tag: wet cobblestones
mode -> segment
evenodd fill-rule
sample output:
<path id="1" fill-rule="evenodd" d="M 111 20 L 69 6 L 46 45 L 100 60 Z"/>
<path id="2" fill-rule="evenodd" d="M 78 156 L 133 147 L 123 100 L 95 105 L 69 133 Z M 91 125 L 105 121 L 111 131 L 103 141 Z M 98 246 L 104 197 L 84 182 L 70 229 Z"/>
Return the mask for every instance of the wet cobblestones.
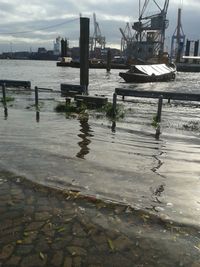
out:
<path id="1" fill-rule="evenodd" d="M 111 203 L 106 203 L 85 197 L 81 196 L 78 192 L 63 192 L 36 185 L 23 178 L 18 177 L 6 172 L 1 172 L 0 179 L 0 266 L 9 267 L 15 266 L 24 267 L 38 267 L 42 266 L 55 267 L 59 266 L 68 267 L 140 267 L 149 266 L 174 267 L 183 266 L 200 267 L 200 246 L 198 229 L 181 226 L 177 226 L 169 222 L 164 222 L 160 219 L 138 211 L 131 210 L 124 206 Z"/>

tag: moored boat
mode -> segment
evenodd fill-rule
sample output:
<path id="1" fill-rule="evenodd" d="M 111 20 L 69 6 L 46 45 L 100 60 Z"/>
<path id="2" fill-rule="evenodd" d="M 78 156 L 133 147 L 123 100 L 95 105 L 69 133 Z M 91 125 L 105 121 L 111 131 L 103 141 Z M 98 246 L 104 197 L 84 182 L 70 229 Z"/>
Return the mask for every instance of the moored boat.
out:
<path id="1" fill-rule="evenodd" d="M 176 63 L 178 73 L 179 72 L 200 72 L 200 56 L 183 56 L 181 60 L 181 61 Z"/>
<path id="2" fill-rule="evenodd" d="M 155 82 L 164 82 L 172 80 L 174 80 L 176 76 L 176 68 L 174 64 L 166 65 L 168 64 L 154 64 L 150 65 L 132 65 L 130 69 L 126 72 L 120 72 L 119 75 L 121 77 L 126 81 L 124 82 L 132 83 L 136 83 Z"/>

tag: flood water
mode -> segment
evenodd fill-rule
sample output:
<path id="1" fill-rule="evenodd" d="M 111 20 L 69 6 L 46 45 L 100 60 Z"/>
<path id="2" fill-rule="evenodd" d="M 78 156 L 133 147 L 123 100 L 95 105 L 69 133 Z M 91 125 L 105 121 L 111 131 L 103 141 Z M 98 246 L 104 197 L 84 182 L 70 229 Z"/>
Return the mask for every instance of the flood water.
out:
<path id="1" fill-rule="evenodd" d="M 5 120 L 2 104 L 0 115 L 0 168 L 8 170 L 25 176 L 29 179 L 49 186 L 62 189 L 67 188 L 78 189 L 84 194 L 96 195 L 101 198 L 108 199 L 130 204 L 137 209 L 143 209 L 159 216 L 190 225 L 200 226 L 200 132 L 200 104 L 173 101 L 169 104 L 165 100 L 163 106 L 160 139 L 155 139 L 155 129 L 152 125 L 153 118 L 157 111 L 157 100 L 128 98 L 126 102 L 118 101 L 125 108 L 125 117 L 117 121 L 115 126 L 107 119 L 96 112 L 91 112 L 88 119 L 67 117 L 63 114 L 54 113 L 54 108 L 60 98 L 59 94 L 47 93 L 40 92 L 40 121 L 37 123 L 34 107 L 34 94 L 30 92 L 12 93 L 8 93 L 16 98 L 8 104 L 8 116 Z M 56 67 L 56 62 L 1 60 L 0 65 L 1 79 L 31 80 L 32 88 L 36 86 L 60 90 L 60 82 L 79 84 L 79 69 Z M 167 83 L 145 84 L 136 85 L 132 84 L 125 84 L 122 79 L 118 77 L 119 70 L 111 70 L 110 75 L 104 70 L 91 69 L 90 74 L 89 94 L 105 95 L 111 102 L 113 93 L 116 87 L 125 88 L 134 88 L 140 90 L 153 90 L 195 93 L 199 93 L 200 85 L 200 75 L 196 73 L 178 73 L 176 81 Z"/>

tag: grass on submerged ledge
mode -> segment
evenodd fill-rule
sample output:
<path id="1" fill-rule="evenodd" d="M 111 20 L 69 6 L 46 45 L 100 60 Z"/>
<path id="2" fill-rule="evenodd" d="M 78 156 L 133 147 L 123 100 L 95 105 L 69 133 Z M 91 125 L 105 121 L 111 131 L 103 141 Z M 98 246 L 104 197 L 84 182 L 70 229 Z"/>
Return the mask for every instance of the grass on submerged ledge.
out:
<path id="1" fill-rule="evenodd" d="M 15 98 L 10 96 L 6 96 L 6 102 L 11 102 L 15 100 Z M 0 101 L 2 104 L 4 102 L 2 97 Z"/>
<path id="2" fill-rule="evenodd" d="M 109 101 L 106 105 L 99 109 L 97 110 L 100 112 L 101 112 L 105 113 L 108 118 L 113 118 L 115 117 L 117 119 L 121 119 L 125 117 L 125 113 L 123 105 L 117 104 L 116 109 L 116 113 L 114 117 L 113 108 L 113 104 L 110 102 Z"/>
<path id="3" fill-rule="evenodd" d="M 74 103 L 57 103 L 59 104 L 55 107 L 55 111 L 59 113 L 76 113 L 78 114 L 86 110 L 87 108 L 86 106 L 82 104 L 80 107 L 76 106 L 76 104 Z"/>
<path id="4" fill-rule="evenodd" d="M 108 102 L 107 104 L 100 108 L 95 108 L 95 107 L 91 105 L 87 105 L 84 103 L 83 103 L 79 106 L 77 106 L 75 102 L 71 102 L 73 103 L 57 103 L 59 104 L 55 107 L 55 111 L 59 113 L 66 113 L 71 114 L 75 113 L 78 114 L 86 112 L 86 110 L 95 110 L 99 112 L 104 113 L 108 118 L 112 118 L 114 117 L 113 112 L 113 107 L 111 102 Z M 117 105 L 116 109 L 116 113 L 115 118 L 118 119 L 120 118 L 124 118 L 125 114 L 124 110 L 122 105 Z"/>

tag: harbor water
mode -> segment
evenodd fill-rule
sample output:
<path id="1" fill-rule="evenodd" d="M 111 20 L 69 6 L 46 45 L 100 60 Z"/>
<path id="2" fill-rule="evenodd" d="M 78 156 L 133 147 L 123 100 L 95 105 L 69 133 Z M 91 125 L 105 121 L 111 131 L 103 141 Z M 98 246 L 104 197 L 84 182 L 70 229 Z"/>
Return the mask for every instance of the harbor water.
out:
<path id="1" fill-rule="evenodd" d="M 124 117 L 116 121 L 116 125 L 110 120 L 97 111 L 89 112 L 89 117 L 85 120 L 77 116 L 68 116 L 56 113 L 54 109 L 60 99 L 60 94 L 39 92 L 40 122 L 36 121 L 33 92 L 18 92 L 7 92 L 16 99 L 8 104 L 8 117 L 5 119 L 2 105 L 0 115 L 0 168 L 24 176 L 32 181 L 62 190 L 71 188 L 87 195 L 93 195 L 100 199 L 124 203 L 136 209 L 152 213 L 161 218 L 200 229 L 200 121 L 200 103 L 194 102 L 172 101 L 168 103 L 165 99 L 163 105 L 160 137 L 155 139 L 155 128 L 152 123 L 157 111 L 157 99 L 126 98 L 122 103 L 120 96 L 117 101 L 124 108 Z M 32 89 L 36 86 L 60 91 L 60 83 L 79 84 L 79 69 L 64 67 L 56 67 L 56 62 L 1 60 L 0 65 L 1 79 L 31 80 Z M 175 81 L 171 82 L 140 84 L 125 84 L 118 74 L 120 70 L 112 70 L 108 74 L 106 70 L 90 69 L 90 77 L 89 94 L 93 95 L 97 94 L 107 96 L 110 102 L 115 88 L 130 88 L 140 90 L 148 90 L 193 93 L 200 93 L 200 75 L 196 73 L 178 73 Z M 196 241 L 200 240 L 197 235 Z"/>

